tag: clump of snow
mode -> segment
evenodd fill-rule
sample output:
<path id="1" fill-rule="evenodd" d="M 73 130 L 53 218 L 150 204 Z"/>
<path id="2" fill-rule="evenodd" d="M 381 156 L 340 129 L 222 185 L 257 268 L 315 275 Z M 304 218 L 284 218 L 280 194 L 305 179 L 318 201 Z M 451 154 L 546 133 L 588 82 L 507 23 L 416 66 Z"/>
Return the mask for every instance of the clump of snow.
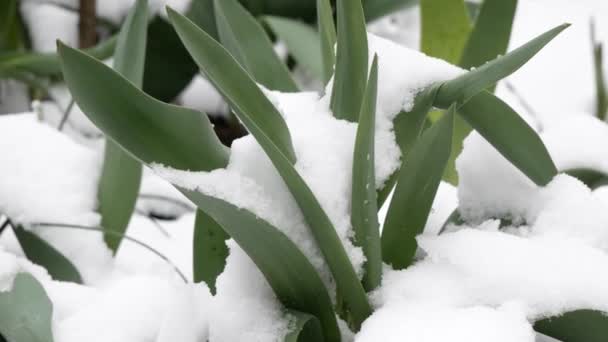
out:
<path id="1" fill-rule="evenodd" d="M 186 107 L 205 112 L 210 115 L 222 116 L 226 116 L 229 114 L 229 110 L 228 106 L 221 96 L 209 81 L 201 75 L 196 75 L 189 84 L 178 97 L 177 102 Z"/>
<path id="2" fill-rule="evenodd" d="M 79 19 L 77 11 L 70 11 L 52 4 L 44 3 L 38 3 L 30 1 L 23 1 L 21 4 L 21 11 L 25 25 L 28 29 L 29 35 L 33 50 L 39 52 L 56 52 L 56 40 L 60 40 L 66 44 L 73 46 L 78 46 L 78 23 Z"/>
<path id="3" fill-rule="evenodd" d="M 465 308 L 454 308 L 423 304 L 413 304 L 405 306 L 387 306 L 377 311 L 363 324 L 362 329 L 356 337 L 356 342 L 375 342 L 379 341 L 388 342 L 418 341 L 423 342 L 447 341 L 456 342 L 484 342 L 488 341 L 505 342 L 534 342 L 534 333 L 530 324 L 520 313 L 520 308 L 515 305 L 507 305 L 496 308 L 480 306 Z"/>
<path id="4" fill-rule="evenodd" d="M 415 5 L 393 13 L 378 19 L 372 22 L 367 25 L 367 30 L 371 33 L 383 38 L 389 39 L 394 42 L 412 49 L 418 50 L 420 45 L 420 24 L 420 7 Z"/>

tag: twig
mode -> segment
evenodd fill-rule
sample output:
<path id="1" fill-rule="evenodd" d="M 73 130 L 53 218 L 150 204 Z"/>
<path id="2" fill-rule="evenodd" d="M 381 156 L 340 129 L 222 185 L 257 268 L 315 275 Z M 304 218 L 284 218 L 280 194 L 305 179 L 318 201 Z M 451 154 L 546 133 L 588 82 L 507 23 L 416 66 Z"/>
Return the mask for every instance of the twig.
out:
<path id="1" fill-rule="evenodd" d="M 105 229 L 101 227 L 91 227 L 78 225 L 57 223 L 45 222 L 37 222 L 35 223 L 30 223 L 30 225 L 38 227 L 59 228 L 76 229 L 80 230 L 89 231 L 103 232 L 103 233 L 123 238 L 140 246 L 146 249 L 156 255 L 163 260 L 168 263 L 183 280 L 186 284 L 188 281 L 184 274 L 180 271 L 178 267 L 174 264 L 164 255 L 149 245 L 137 239 L 131 237 L 127 235 Z"/>
<path id="2" fill-rule="evenodd" d="M 97 38 L 96 29 L 96 0 L 80 0 L 79 5 L 79 48 L 88 48 L 94 46 L 96 43 Z"/>
<path id="3" fill-rule="evenodd" d="M 62 131 L 67 121 L 75 103 L 74 99 L 72 99 L 64 112 L 60 122 L 58 126 L 58 130 L 61 131 Z"/>

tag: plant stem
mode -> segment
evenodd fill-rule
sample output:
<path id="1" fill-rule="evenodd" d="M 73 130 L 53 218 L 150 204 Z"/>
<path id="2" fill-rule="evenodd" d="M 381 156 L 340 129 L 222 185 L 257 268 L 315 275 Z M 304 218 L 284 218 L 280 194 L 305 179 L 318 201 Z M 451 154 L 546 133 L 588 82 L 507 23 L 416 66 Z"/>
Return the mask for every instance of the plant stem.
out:
<path id="1" fill-rule="evenodd" d="M 94 46 L 96 43 L 97 38 L 96 29 L 96 0 L 80 0 L 79 13 L 79 48 L 88 48 Z"/>

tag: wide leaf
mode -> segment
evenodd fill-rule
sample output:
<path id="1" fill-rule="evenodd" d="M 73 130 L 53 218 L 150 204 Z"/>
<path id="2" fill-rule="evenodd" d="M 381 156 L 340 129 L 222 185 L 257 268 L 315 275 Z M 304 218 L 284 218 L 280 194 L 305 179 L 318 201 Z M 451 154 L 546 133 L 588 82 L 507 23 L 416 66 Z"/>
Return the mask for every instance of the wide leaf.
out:
<path id="1" fill-rule="evenodd" d="M 466 6 L 464 0 L 420 0 L 421 16 L 421 49 L 425 54 L 445 60 L 453 64 L 457 64 L 461 56 L 471 30 L 471 25 Z"/>
<path id="2" fill-rule="evenodd" d="M 129 152 L 145 163 L 158 163 L 185 170 L 210 170 L 227 165 L 228 151 L 216 136 L 207 116 L 200 112 L 163 103 L 145 94 L 130 82 L 110 68 L 81 52 L 60 44 L 59 49 L 62 60 L 65 80 L 76 102 L 87 116 L 108 136 Z"/>
<path id="3" fill-rule="evenodd" d="M 608 316 L 602 312 L 590 310 L 577 310 L 555 317 L 545 319 L 535 322 L 534 327 L 536 331 L 564 342 L 604 342 L 608 340 Z"/>
<path id="4" fill-rule="evenodd" d="M 442 118 L 423 134 L 414 146 L 402 165 L 395 190 L 385 220 L 381 239 L 383 260 L 394 268 L 401 269 L 408 267 L 413 261 L 417 247 L 416 236 L 423 232 L 427 220 L 446 165 L 451 151 L 452 134 L 455 111 L 455 106 L 452 106 Z"/>
<path id="5" fill-rule="evenodd" d="M 103 166 L 98 189 L 99 211 L 102 218 L 101 224 L 105 229 L 121 233 L 125 232 L 135 208 L 140 186 L 142 174 L 142 165 L 111 139 L 106 139 Z M 148 20 L 148 5 L 147 0 L 138 0 L 126 19 L 119 35 L 113 63 L 114 69 L 140 89 L 143 82 Z M 104 241 L 115 254 L 122 240 L 114 235 L 104 234 Z"/>
<path id="6" fill-rule="evenodd" d="M 354 244 L 361 247 L 366 258 L 362 283 L 366 291 L 374 290 L 380 283 L 382 274 L 382 260 L 380 246 L 379 224 L 377 214 L 377 199 L 375 183 L 375 117 L 377 93 L 378 68 L 376 55 L 373 62 L 361 110 L 355 143 L 353 162 L 351 213 L 351 221 L 354 232 Z"/>
<path id="7" fill-rule="evenodd" d="M 255 81 L 269 89 L 287 92 L 294 92 L 298 89 L 283 61 L 278 57 L 265 31 L 253 16 L 235 0 L 215 0 L 214 4 L 215 16 L 219 37 L 222 44 L 249 73 Z"/>
<path id="8" fill-rule="evenodd" d="M 282 342 L 300 342 L 319 341 L 323 341 L 323 332 L 319 320 L 313 315 L 292 310 L 289 310 L 289 314 L 293 317 L 294 322 L 290 325 L 291 329 Z"/>
<path id="9" fill-rule="evenodd" d="M 331 98 L 331 108 L 335 117 L 353 122 L 357 121 L 367 82 L 368 62 L 368 53 L 367 34 L 362 6 L 360 0 L 337 0 L 337 46 L 335 72 Z"/>
<path id="10" fill-rule="evenodd" d="M 25 273 L 19 273 L 15 277 L 11 291 L 0 293 L 0 337 L 4 337 L 9 342 L 53 342 L 52 323 L 53 306 L 44 289 L 41 285 L 32 275 Z"/>

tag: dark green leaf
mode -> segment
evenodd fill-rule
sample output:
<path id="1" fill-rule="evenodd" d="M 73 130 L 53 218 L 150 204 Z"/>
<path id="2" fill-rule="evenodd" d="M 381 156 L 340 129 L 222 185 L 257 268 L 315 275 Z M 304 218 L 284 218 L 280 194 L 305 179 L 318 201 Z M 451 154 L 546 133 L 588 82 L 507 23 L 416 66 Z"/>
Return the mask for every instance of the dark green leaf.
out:
<path id="1" fill-rule="evenodd" d="M 416 236 L 422 233 L 432 206 L 433 201 L 450 154 L 455 110 L 453 105 L 440 120 L 421 136 L 405 159 L 400 171 L 396 187 L 387 214 L 382 233 L 382 252 L 383 260 L 397 269 L 402 269 L 411 265 L 417 248 Z"/>
<path id="2" fill-rule="evenodd" d="M 369 22 L 407 7 L 417 4 L 418 0 L 363 0 L 363 6 L 365 14 L 366 20 Z"/>
<path id="3" fill-rule="evenodd" d="M 336 34 L 335 24 L 333 16 L 332 8 L 328 0 L 316 0 L 317 12 L 317 20 L 320 39 L 320 47 L 322 55 L 323 71 L 324 76 L 322 79 L 324 83 L 327 83 L 331 78 L 333 74 L 336 56 L 335 57 Z"/>
<path id="4" fill-rule="evenodd" d="M 99 211 L 102 218 L 101 225 L 107 229 L 119 233 L 125 233 L 135 207 L 142 177 L 142 165 L 111 139 L 106 139 L 103 166 L 98 189 Z M 143 82 L 148 20 L 148 5 L 147 0 L 138 0 L 126 19 L 119 35 L 114 57 L 114 69 L 137 87 L 141 88 Z M 122 240 L 114 235 L 104 234 L 104 239 L 108 247 L 116 254 Z"/>
<path id="5" fill-rule="evenodd" d="M 223 229 L 209 216 L 199 209 L 196 214 L 193 244 L 193 278 L 195 282 L 199 282 L 204 281 L 208 286 L 212 294 L 216 294 L 216 279 L 224 270 L 226 263 L 226 259 L 229 253 L 226 242 L 229 237 Z"/>
<path id="6" fill-rule="evenodd" d="M 508 160 L 536 184 L 542 186 L 547 185 L 558 172 L 546 148 L 538 135 L 513 109 L 501 100 L 488 92 L 484 91 L 473 97 L 457 111 L 463 117 L 467 123 L 477 131 Z"/>
<path id="7" fill-rule="evenodd" d="M 504 56 L 495 59 L 467 73 L 452 80 L 442 83 L 439 89 L 436 100 L 434 104 L 441 108 L 445 108 L 454 102 L 463 103 L 481 91 L 490 87 L 500 80 L 516 71 L 528 61 L 556 36 L 569 26 L 569 24 L 564 24 L 546 32 Z"/>
<path id="8" fill-rule="evenodd" d="M 13 230 L 22 249 L 28 260 L 45 268 L 48 272 L 55 280 L 82 283 L 82 279 L 78 271 L 72 263 L 67 258 L 48 243 L 37 235 L 19 226 L 14 226 Z"/>
<path id="9" fill-rule="evenodd" d="M 345 119 L 355 123 L 360 112 L 361 102 L 366 88 L 368 67 L 368 53 L 367 34 L 364 15 L 360 0 L 337 0 L 337 28 L 338 35 L 335 72 L 331 98 L 331 108 L 335 117 L 339 119 Z"/>
<path id="10" fill-rule="evenodd" d="M 53 342 L 52 323 L 52 317 L 53 309 L 52 304 L 41 284 L 32 276 L 26 273 L 20 273 L 15 276 L 12 290 L 8 292 L 4 292 L 0 293 L 0 334 L 9 342 Z"/>
<path id="11" fill-rule="evenodd" d="M 147 95 L 110 68 L 83 53 L 60 44 L 59 49 L 62 60 L 65 80 L 76 102 L 87 116 L 108 136 L 145 163 L 158 163 L 185 170 L 210 170 L 227 165 L 228 152 L 215 135 L 207 116 L 199 112 L 163 103 Z"/>
<path id="12" fill-rule="evenodd" d="M 357 326 L 372 313 L 365 294 L 341 242 L 329 218 L 306 183 L 294 168 L 295 158 L 289 132 L 283 119 L 274 107 L 242 69 L 221 46 L 214 41 L 205 33 L 194 25 L 186 18 L 169 9 L 169 16 L 180 36 L 201 68 L 218 87 L 221 93 L 232 102 L 237 115 L 262 147 L 283 179 L 299 206 L 322 252 L 336 282 L 338 290 L 344 298 Z M 248 84 L 252 86 L 243 90 L 239 88 Z M 267 108 L 266 112 L 256 108 Z"/>
<path id="13" fill-rule="evenodd" d="M 221 43 L 249 73 L 255 81 L 269 89 L 287 92 L 294 92 L 298 90 L 286 66 L 277 55 L 265 31 L 255 18 L 235 0 L 215 0 L 214 7 L 217 27 Z"/>
<path id="14" fill-rule="evenodd" d="M 295 162 L 296 158 L 288 128 L 281 115 L 256 84 L 234 58 L 219 44 L 187 18 L 168 8 L 169 17 L 186 47 L 201 69 L 229 103 L 252 134 L 266 134 L 271 143 L 291 162 Z"/>
<path id="15" fill-rule="evenodd" d="M 315 77 L 320 80 L 324 80 L 324 74 L 319 34 L 310 26 L 302 22 L 284 18 L 267 16 L 263 19 L 271 28 L 276 35 L 285 43 L 290 53 L 298 63 L 300 65 L 307 70 Z"/>
<path id="16" fill-rule="evenodd" d="M 589 188 L 594 189 L 608 184 L 608 175 L 601 171 L 585 168 L 578 168 L 576 169 L 561 170 L 562 172 L 567 174 L 578 179 L 582 182 L 586 184 Z"/>
<path id="17" fill-rule="evenodd" d="M 304 313 L 292 310 L 288 311 L 295 321 L 292 325 L 293 326 L 288 334 L 283 341 L 286 342 L 303 342 L 322 341 L 324 340 L 321 326 L 319 320 L 314 316 Z"/>
<path id="18" fill-rule="evenodd" d="M 534 329 L 539 332 L 548 336 L 555 338 L 564 342 L 604 342 L 608 340 L 608 317 L 605 313 L 589 310 L 579 310 L 566 313 L 560 316 L 545 319 L 535 322 Z"/>
<path id="19" fill-rule="evenodd" d="M 594 70 L 596 97 L 596 115 L 600 120 L 605 121 L 608 113 L 608 93 L 606 87 L 603 59 L 603 44 L 597 41 L 594 21 L 592 20 L 590 25 L 591 37 L 591 41 L 593 48 Z"/>
<path id="20" fill-rule="evenodd" d="M 252 260 L 264 275 L 280 301 L 288 308 L 313 315 L 319 320 L 323 330 L 325 341 L 340 341 L 340 336 L 331 300 L 319 276 L 311 264 L 287 236 L 271 225 L 250 212 L 236 207 L 224 201 L 207 196 L 201 193 L 183 190 L 184 194 L 218 223 L 233 238 Z"/>
<path id="21" fill-rule="evenodd" d="M 463 49 L 467 41 L 471 28 L 470 21 L 466 7 L 463 0 L 420 0 L 421 12 L 421 49 L 425 54 L 445 60 L 453 64 L 457 64 L 461 57 Z"/>
<path id="22" fill-rule="evenodd" d="M 361 247 L 366 258 L 362 283 L 366 291 L 370 291 L 379 286 L 382 274 L 382 259 L 380 245 L 379 225 L 377 214 L 377 198 L 375 184 L 375 156 L 374 152 L 375 122 L 375 117 L 377 93 L 378 69 L 376 56 L 373 62 L 361 110 L 355 143 L 353 162 L 351 220 L 354 232 L 354 244 Z"/>

